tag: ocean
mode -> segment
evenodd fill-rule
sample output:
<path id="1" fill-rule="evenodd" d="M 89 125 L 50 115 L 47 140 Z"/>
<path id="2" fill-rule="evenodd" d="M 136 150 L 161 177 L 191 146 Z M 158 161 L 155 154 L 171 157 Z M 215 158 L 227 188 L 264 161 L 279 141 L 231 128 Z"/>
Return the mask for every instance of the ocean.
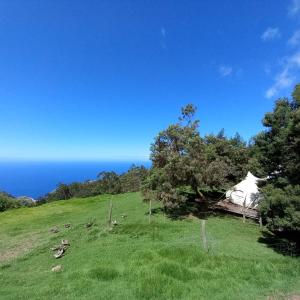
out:
<path id="1" fill-rule="evenodd" d="M 4 191 L 14 196 L 28 196 L 35 199 L 55 189 L 59 183 L 69 183 L 96 179 L 97 175 L 102 171 L 113 171 L 119 174 L 127 171 L 133 163 L 136 165 L 143 165 L 150 168 L 151 162 L 120 162 L 115 161 L 111 162 L 107 161 L 98 161 L 96 162 L 0 162 L 0 191 Z"/>

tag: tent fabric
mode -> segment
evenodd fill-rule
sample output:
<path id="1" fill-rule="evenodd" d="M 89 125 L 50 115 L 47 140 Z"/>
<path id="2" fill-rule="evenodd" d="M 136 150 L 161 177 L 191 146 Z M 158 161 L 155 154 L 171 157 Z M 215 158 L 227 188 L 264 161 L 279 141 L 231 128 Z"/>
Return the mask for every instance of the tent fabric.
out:
<path id="1" fill-rule="evenodd" d="M 243 206 L 245 205 L 248 208 L 256 208 L 261 198 L 258 186 L 257 185 L 258 181 L 264 180 L 254 176 L 251 172 L 248 172 L 246 178 L 236 185 L 231 189 L 226 192 L 226 199 L 231 202 L 238 205 Z"/>

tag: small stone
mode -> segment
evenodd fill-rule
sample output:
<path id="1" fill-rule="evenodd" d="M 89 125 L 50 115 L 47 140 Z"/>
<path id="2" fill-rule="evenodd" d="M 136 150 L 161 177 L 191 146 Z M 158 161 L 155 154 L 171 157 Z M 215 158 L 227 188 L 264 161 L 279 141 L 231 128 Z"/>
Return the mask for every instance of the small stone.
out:
<path id="1" fill-rule="evenodd" d="M 53 251 L 60 250 L 61 249 L 61 245 L 57 245 L 51 248 L 49 249 Z"/>
<path id="2" fill-rule="evenodd" d="M 61 265 L 57 265 L 55 266 L 50 270 L 53 272 L 61 272 L 62 270 L 62 266 Z"/>
<path id="3" fill-rule="evenodd" d="M 55 226 L 49 230 L 50 232 L 54 233 L 58 233 L 59 232 L 59 228 L 56 226 Z"/>
<path id="4" fill-rule="evenodd" d="M 68 240 L 64 240 L 64 238 L 61 242 L 62 245 L 66 246 L 70 246 L 70 242 Z"/>
<path id="5" fill-rule="evenodd" d="M 64 249 L 61 249 L 57 251 L 54 255 L 55 258 L 57 259 L 62 257 L 64 253 Z"/>
<path id="6" fill-rule="evenodd" d="M 65 229 L 66 228 L 70 228 L 71 226 L 71 224 L 67 223 L 68 224 L 64 224 Z"/>

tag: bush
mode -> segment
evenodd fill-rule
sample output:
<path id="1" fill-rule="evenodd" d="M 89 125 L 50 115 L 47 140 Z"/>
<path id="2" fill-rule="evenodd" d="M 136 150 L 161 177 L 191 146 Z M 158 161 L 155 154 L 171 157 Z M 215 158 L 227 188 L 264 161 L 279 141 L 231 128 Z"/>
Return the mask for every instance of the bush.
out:
<path id="1" fill-rule="evenodd" d="M 300 84 L 297 84 L 292 95 L 292 99 L 283 98 L 276 101 L 273 111 L 266 114 L 263 121 L 264 125 L 267 129 L 256 136 L 254 140 L 253 151 L 257 160 L 266 174 L 270 175 L 269 185 L 263 188 L 264 198 L 260 206 L 260 210 L 268 228 L 273 231 L 280 232 L 292 233 L 299 236 L 300 228 L 300 174 L 299 170 L 300 166 Z"/>
<path id="2" fill-rule="evenodd" d="M 290 185 L 283 189 L 279 188 L 276 188 L 272 185 L 268 185 L 262 189 L 263 195 L 263 200 L 260 205 L 259 209 L 263 218 L 267 224 L 267 227 L 271 230 L 277 232 L 300 232 L 300 185 L 294 186 Z"/>
<path id="3" fill-rule="evenodd" d="M 132 165 L 130 169 L 126 172 L 120 175 L 119 175 L 112 171 L 110 172 L 103 172 L 99 173 L 97 179 L 84 182 L 75 182 L 68 185 L 66 184 L 60 183 L 55 190 L 38 199 L 38 205 L 48 202 L 59 200 L 66 200 L 75 197 L 81 198 L 94 196 L 102 194 L 116 194 L 128 192 L 135 192 L 140 190 L 142 183 L 146 177 L 148 173 L 148 171 L 145 167 Z"/>
<path id="4" fill-rule="evenodd" d="M 8 194 L 4 192 L 0 192 L 0 212 L 2 212 L 12 208 L 16 208 L 21 206 L 21 203 L 15 198 Z"/>

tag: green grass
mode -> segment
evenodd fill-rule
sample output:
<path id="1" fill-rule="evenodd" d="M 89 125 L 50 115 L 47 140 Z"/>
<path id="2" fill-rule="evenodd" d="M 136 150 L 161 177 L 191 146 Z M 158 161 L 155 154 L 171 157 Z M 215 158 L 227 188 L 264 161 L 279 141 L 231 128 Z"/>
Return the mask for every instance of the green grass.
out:
<path id="1" fill-rule="evenodd" d="M 243 224 L 239 218 L 227 217 L 210 217 L 207 222 L 207 231 L 210 253 L 205 253 L 202 249 L 200 234 L 200 221 L 194 218 L 173 221 L 160 214 L 153 215 L 152 224 L 148 225 L 147 205 L 142 202 L 139 192 L 113 196 L 113 218 L 120 222 L 111 232 L 106 229 L 109 196 L 105 195 L 86 199 L 75 199 L 56 202 L 31 209 L 25 208 L 0 213 L 0 299 L 265 299 L 269 296 L 274 297 L 300 293 L 300 259 L 279 254 L 258 241 L 261 234 L 258 226 L 251 222 Z M 59 243 L 62 238 L 68 239 L 71 244 L 64 257 L 54 260 L 50 247 Z M 64 271 L 58 273 L 51 272 L 51 268 L 60 263 Z M 60 227 L 60 233 L 50 233 L 49 229 L 56 225 Z M 94 218 L 95 224 L 87 230 L 84 225 Z M 68 229 L 62 226 L 67 223 L 71 223 L 72 227 Z M 120 218 L 123 213 L 127 214 L 127 219 Z"/>

